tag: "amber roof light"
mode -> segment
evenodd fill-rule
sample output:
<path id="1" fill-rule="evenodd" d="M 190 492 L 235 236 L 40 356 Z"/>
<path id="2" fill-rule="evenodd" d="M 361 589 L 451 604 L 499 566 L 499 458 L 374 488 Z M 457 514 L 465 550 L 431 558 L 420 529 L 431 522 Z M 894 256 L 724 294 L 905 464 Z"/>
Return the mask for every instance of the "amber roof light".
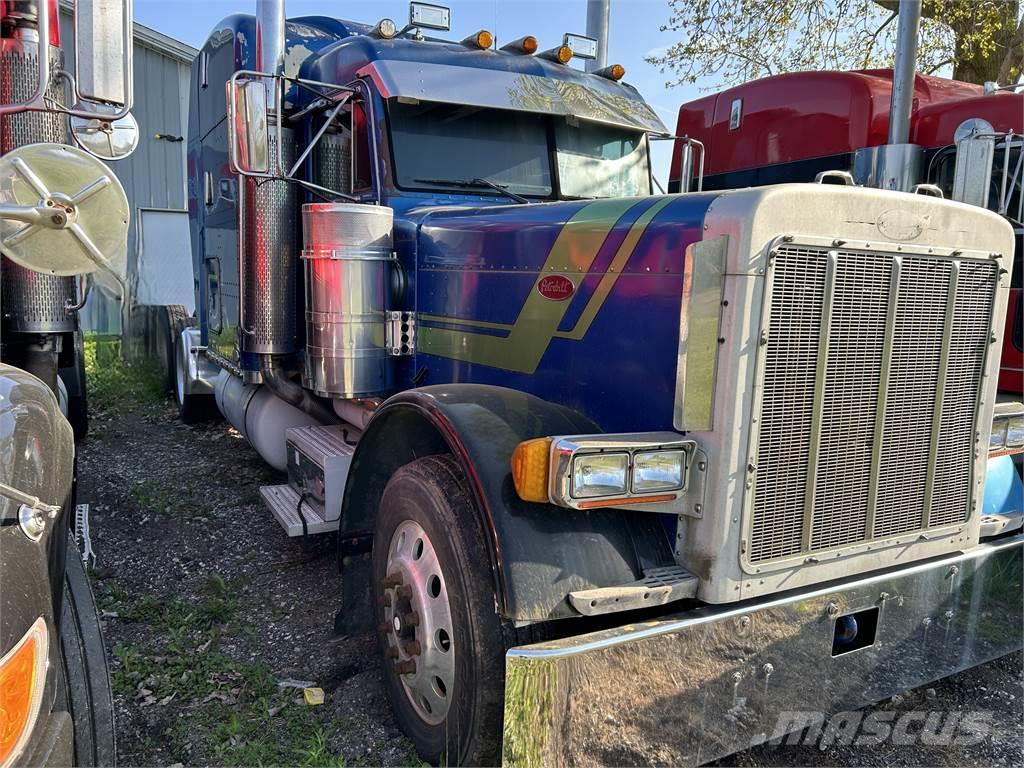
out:
<path id="1" fill-rule="evenodd" d="M 501 50 L 511 53 L 526 55 L 531 55 L 537 52 L 538 46 L 537 38 L 531 35 L 527 35 L 509 43 L 501 47 Z"/>
<path id="2" fill-rule="evenodd" d="M 573 56 L 573 50 L 564 44 L 556 48 L 550 49 L 538 55 L 540 57 L 555 61 L 564 65 L 569 63 Z"/>
<path id="3" fill-rule="evenodd" d="M 620 81 L 625 76 L 625 68 L 619 64 L 613 64 L 613 65 L 603 68 L 594 72 L 594 74 L 616 81 Z"/>
<path id="4" fill-rule="evenodd" d="M 462 40 L 462 44 L 468 47 L 474 47 L 483 50 L 489 49 L 494 42 L 492 33 L 487 30 L 481 30 Z"/>

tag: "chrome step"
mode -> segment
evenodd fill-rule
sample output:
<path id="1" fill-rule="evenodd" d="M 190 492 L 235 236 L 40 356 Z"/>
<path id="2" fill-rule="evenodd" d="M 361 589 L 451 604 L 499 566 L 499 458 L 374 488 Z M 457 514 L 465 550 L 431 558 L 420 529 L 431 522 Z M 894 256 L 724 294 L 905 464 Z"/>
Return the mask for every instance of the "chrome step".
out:
<path id="1" fill-rule="evenodd" d="M 303 536 L 303 521 L 298 512 L 300 496 L 291 486 L 285 484 L 273 486 L 261 486 L 260 493 L 262 499 L 289 537 Z M 311 535 L 336 531 L 339 526 L 338 520 L 326 521 L 314 507 L 303 501 L 302 512 L 306 522 L 306 532 Z"/>
<path id="2" fill-rule="evenodd" d="M 646 570 L 641 580 L 617 586 L 575 591 L 568 594 L 571 605 L 581 614 L 590 616 L 661 605 L 679 600 L 696 597 L 698 578 L 679 565 Z"/>

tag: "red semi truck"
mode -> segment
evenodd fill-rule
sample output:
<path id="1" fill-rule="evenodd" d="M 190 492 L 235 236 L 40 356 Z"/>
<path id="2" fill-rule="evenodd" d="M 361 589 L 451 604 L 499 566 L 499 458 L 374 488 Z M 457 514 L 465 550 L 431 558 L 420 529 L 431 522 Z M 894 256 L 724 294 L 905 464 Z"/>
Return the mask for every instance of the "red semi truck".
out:
<path id="1" fill-rule="evenodd" d="M 907 141 L 895 174 L 881 184 L 872 183 L 881 156 L 892 149 L 888 142 L 893 76 L 891 69 L 840 72 L 800 72 L 767 77 L 683 104 L 678 113 L 677 135 L 697 142 L 677 141 L 672 161 L 669 192 L 689 191 L 699 184 L 707 191 L 801 181 L 814 181 L 819 174 L 839 171 L 851 174 L 854 183 L 931 193 L 989 208 L 1009 219 L 1016 233 L 1017 249 L 1004 337 L 999 390 L 1020 396 L 1024 387 L 1024 301 L 1022 297 L 1022 234 L 1024 230 L 1024 153 L 1024 93 L 990 84 L 982 86 L 918 74 L 914 81 Z M 703 178 L 698 182 L 688 147 L 703 145 Z"/>

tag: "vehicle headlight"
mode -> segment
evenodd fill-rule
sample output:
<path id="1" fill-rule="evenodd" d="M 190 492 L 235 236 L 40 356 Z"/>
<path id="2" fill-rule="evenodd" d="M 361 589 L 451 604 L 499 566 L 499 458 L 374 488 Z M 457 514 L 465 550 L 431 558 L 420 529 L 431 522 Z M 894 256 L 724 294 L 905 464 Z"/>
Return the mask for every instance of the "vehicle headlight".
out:
<path id="1" fill-rule="evenodd" d="M 512 475 L 517 494 L 525 501 L 548 503 L 575 509 L 625 506 L 677 514 L 691 461 L 697 450 L 696 443 L 672 432 L 605 434 L 545 437 L 526 441 L 517 446 L 512 457 Z"/>
<path id="2" fill-rule="evenodd" d="M 1024 404 L 1013 402 L 997 403 L 994 409 L 992 428 L 989 446 L 989 454 L 1011 454 L 1024 453 Z"/>
<path id="3" fill-rule="evenodd" d="M 635 454 L 632 475 L 632 492 L 638 494 L 680 489 L 683 484 L 685 465 L 685 453 L 680 450 L 644 452 Z"/>
<path id="4" fill-rule="evenodd" d="M 579 455 L 574 458 L 572 464 L 572 487 L 571 494 L 573 498 L 583 499 L 607 496 L 621 496 L 627 492 L 629 457 L 627 453 L 600 453 Z"/>

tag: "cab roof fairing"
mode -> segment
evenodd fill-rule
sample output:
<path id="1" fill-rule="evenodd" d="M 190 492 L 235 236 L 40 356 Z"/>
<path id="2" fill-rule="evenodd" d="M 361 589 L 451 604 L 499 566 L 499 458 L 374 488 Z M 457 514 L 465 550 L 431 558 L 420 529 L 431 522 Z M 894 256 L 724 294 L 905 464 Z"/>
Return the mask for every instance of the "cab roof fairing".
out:
<path id="1" fill-rule="evenodd" d="M 589 121 L 666 135 L 670 132 L 634 87 L 533 56 L 490 50 L 475 50 L 454 42 L 422 41 L 399 38 L 387 40 L 361 35 L 354 35 L 337 42 L 306 62 L 301 76 L 311 79 L 343 85 L 359 77 L 370 78 L 384 98 L 403 97 L 426 101 L 545 114 L 559 114 Z"/>

